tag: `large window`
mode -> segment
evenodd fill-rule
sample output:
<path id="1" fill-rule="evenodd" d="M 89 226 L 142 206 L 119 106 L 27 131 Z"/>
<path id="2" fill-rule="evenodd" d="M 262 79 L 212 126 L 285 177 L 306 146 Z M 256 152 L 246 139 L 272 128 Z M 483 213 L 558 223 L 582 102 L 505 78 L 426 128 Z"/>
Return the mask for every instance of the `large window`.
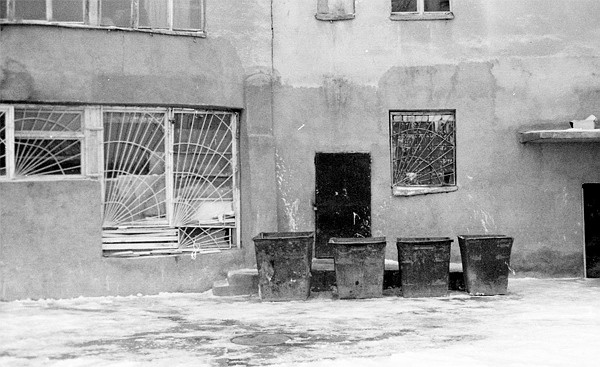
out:
<path id="1" fill-rule="evenodd" d="M 455 111 L 446 110 L 442 111 L 390 111 L 390 144 L 391 150 L 392 184 L 394 194 L 402 196 L 452 191 L 456 190 Z"/>
<path id="2" fill-rule="evenodd" d="M 204 30 L 204 8 L 205 0 L 0 0 L 0 19 L 4 22 L 32 22 L 37 23 L 83 25 L 91 26 L 112 27 L 153 31 L 182 32 L 202 34 Z"/>
<path id="3" fill-rule="evenodd" d="M 239 200 L 237 159 L 237 114 L 232 112 L 161 108 L 74 107 L 34 105 L 0 106 L 0 180 L 78 179 L 90 177 L 99 179 L 102 187 L 103 209 L 103 249 L 106 256 L 138 256 L 212 252 L 239 247 Z"/>
<path id="4" fill-rule="evenodd" d="M 392 13 L 391 18 L 393 20 L 411 20 L 444 19 L 452 19 L 453 17 L 450 6 L 450 0 L 391 0 L 391 9 Z"/>

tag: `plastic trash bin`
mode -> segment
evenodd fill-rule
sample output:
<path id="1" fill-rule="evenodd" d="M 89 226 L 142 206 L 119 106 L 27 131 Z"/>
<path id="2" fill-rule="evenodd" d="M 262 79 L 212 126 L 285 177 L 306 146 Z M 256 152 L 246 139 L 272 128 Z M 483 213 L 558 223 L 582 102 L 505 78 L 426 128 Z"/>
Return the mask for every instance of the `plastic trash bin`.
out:
<path id="1" fill-rule="evenodd" d="M 426 238 L 397 238 L 398 260 L 400 267 L 400 277 L 403 297 L 438 297 L 447 295 L 449 287 L 449 272 L 450 254 L 452 239 L 447 237 L 430 237 Z"/>
<path id="2" fill-rule="evenodd" d="M 269 233 L 263 232 L 253 238 L 259 279 L 259 295 L 262 300 L 275 301 L 304 300 L 310 296 L 310 286 L 312 251 L 314 240 L 313 232 L 277 232 Z"/>
<path id="3" fill-rule="evenodd" d="M 512 237 L 501 235 L 459 235 L 458 237 L 463 269 L 463 275 L 467 292 L 472 295 L 498 295 L 507 293 L 508 281 L 508 275 L 510 263 L 510 257 L 513 241 Z"/>
<path id="4" fill-rule="evenodd" d="M 334 262 L 337 289 L 339 298 L 343 299 L 362 298 L 374 298 L 383 296 L 383 283 L 386 241 L 384 236 L 374 238 L 331 238 L 328 243 L 333 246 Z"/>

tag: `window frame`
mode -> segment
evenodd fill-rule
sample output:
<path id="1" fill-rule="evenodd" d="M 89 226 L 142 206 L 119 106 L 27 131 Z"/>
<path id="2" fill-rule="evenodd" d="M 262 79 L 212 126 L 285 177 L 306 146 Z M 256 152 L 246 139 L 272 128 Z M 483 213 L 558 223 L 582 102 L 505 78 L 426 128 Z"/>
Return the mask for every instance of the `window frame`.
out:
<path id="1" fill-rule="evenodd" d="M 77 180 L 92 177 L 97 177 L 98 173 L 93 170 L 97 165 L 93 161 L 93 157 L 89 154 L 90 148 L 93 144 L 94 134 L 90 132 L 93 128 L 88 125 L 89 118 L 87 109 L 83 107 L 78 107 L 58 105 L 36 104 L 20 104 L 10 105 L 0 104 L 0 110 L 5 113 L 5 155 L 6 175 L 0 176 L 0 181 L 29 181 L 52 180 Z M 80 174 L 40 174 L 28 176 L 19 175 L 16 171 L 16 159 L 15 155 L 16 147 L 16 141 L 21 136 L 27 138 L 49 140 L 78 140 L 80 143 Z M 34 108 L 55 108 L 57 107 L 81 112 L 81 126 L 78 132 L 63 132 L 36 130 L 31 132 L 23 132 L 22 134 L 15 130 L 15 110 L 21 109 Z"/>
<path id="2" fill-rule="evenodd" d="M 457 131 L 456 126 L 456 110 L 450 109 L 422 109 L 417 110 L 389 110 L 389 132 L 390 154 L 390 173 L 392 193 L 395 196 L 411 196 L 428 194 L 453 192 L 458 190 L 457 175 L 456 135 Z M 454 118 L 453 120 L 454 124 L 453 129 L 452 143 L 453 149 L 452 161 L 453 184 L 426 185 L 400 185 L 395 182 L 395 172 L 394 167 L 396 143 L 394 141 L 394 124 L 393 117 L 398 115 L 403 116 L 417 113 L 423 115 L 433 115 L 452 114 Z"/>
<path id="3" fill-rule="evenodd" d="M 391 11 L 390 19 L 396 21 L 406 21 L 429 20 L 449 20 L 454 19 L 454 14 L 452 11 L 452 0 L 449 0 L 449 11 L 425 11 L 425 0 L 417 0 L 417 11 L 413 12 L 397 12 Z M 391 0 L 390 1 L 390 7 L 391 5 Z"/>
<path id="4" fill-rule="evenodd" d="M 173 27 L 174 0 L 168 0 L 167 3 L 170 9 L 168 17 L 169 21 L 169 29 L 139 27 L 139 0 L 128 0 L 131 2 L 132 10 L 137 10 L 136 14 L 132 14 L 131 27 L 110 26 L 101 24 L 102 9 L 102 0 L 82 0 L 83 21 L 56 21 L 52 19 L 52 0 L 45 0 L 46 4 L 46 20 L 26 20 L 17 19 L 15 15 L 15 2 L 18 0 L 0 0 L 6 3 L 6 18 L 0 18 L 0 24 L 7 24 L 53 26 L 72 28 L 79 28 L 109 30 L 115 30 L 147 33 L 198 37 L 202 38 L 206 37 L 205 26 L 206 28 L 206 0 L 198 0 L 201 8 L 200 29 L 196 30 L 177 29 Z"/>

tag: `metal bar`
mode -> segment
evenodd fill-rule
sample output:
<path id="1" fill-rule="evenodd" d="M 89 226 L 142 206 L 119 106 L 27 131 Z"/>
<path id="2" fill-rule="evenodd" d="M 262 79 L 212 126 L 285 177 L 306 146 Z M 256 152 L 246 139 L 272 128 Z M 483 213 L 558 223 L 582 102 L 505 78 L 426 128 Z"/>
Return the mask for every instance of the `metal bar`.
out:
<path id="1" fill-rule="evenodd" d="M 238 154 L 238 141 L 239 137 L 238 122 L 238 114 L 234 113 L 231 118 L 232 130 L 232 157 L 231 161 L 232 165 L 233 181 L 233 205 L 235 220 L 235 245 L 237 248 L 241 248 L 240 223 L 241 216 L 240 213 L 241 198 L 239 186 L 239 175 L 240 177 Z"/>

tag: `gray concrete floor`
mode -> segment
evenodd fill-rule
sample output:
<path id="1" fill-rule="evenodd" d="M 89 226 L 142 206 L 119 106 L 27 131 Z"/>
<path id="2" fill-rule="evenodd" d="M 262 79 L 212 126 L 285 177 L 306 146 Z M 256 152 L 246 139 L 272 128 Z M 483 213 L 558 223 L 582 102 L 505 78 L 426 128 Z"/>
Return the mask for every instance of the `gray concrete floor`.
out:
<path id="1" fill-rule="evenodd" d="M 394 296 L 363 300 L 334 300 L 329 292 L 314 294 L 306 301 L 263 303 L 256 297 L 215 297 L 209 292 L 201 294 L 163 294 L 155 296 L 112 297 L 6 302 L 0 304 L 0 366 L 253 366 L 276 365 L 311 366 L 542 366 L 600 366 L 600 279 L 510 279 L 508 296 L 477 297 L 454 291 L 448 297 L 410 299 Z"/>

